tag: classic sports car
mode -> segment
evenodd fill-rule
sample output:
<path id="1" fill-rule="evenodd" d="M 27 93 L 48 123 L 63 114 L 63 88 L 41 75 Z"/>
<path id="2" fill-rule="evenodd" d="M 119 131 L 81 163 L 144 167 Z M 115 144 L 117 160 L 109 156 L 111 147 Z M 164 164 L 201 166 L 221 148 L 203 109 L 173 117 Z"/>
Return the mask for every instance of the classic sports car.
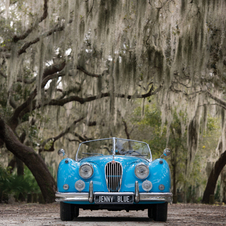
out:
<path id="1" fill-rule="evenodd" d="M 63 159 L 60 163 L 58 168 L 56 201 L 60 202 L 60 216 L 62 221 L 69 221 L 79 216 L 79 208 L 94 210 L 102 209 L 115 210 L 141 210 L 148 209 L 148 217 L 158 221 L 167 221 L 167 203 L 172 201 L 172 194 L 170 190 L 171 183 L 169 166 L 165 160 L 161 158 L 152 161 L 152 156 L 148 143 L 133 140 L 116 138 L 110 138 L 93 140 L 80 143 L 79 147 L 77 151 L 75 160 L 68 158 Z M 170 154 L 169 149 L 165 149 L 163 153 L 166 156 Z M 60 149 L 58 153 L 65 156 L 64 149 Z"/>

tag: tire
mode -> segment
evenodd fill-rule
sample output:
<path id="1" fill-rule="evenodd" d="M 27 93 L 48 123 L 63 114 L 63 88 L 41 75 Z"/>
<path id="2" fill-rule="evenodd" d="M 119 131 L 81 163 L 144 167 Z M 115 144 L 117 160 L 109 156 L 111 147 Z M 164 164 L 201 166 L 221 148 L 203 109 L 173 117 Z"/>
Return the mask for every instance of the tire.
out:
<path id="1" fill-rule="evenodd" d="M 74 209 L 74 218 L 77 218 L 79 215 L 79 208 L 75 206 Z"/>
<path id="2" fill-rule="evenodd" d="M 71 204 L 60 202 L 60 217 L 62 221 L 72 221 L 74 217 L 74 209 L 75 209 L 73 204 Z"/>
<path id="3" fill-rule="evenodd" d="M 152 206 L 148 208 L 148 217 L 151 219 L 153 219 L 153 205 L 150 205 Z"/>
<path id="4" fill-rule="evenodd" d="M 163 222 L 167 221 L 167 215 L 168 203 L 166 202 L 167 203 L 158 204 L 154 205 L 153 208 L 153 217 L 154 221 L 163 221 Z"/>

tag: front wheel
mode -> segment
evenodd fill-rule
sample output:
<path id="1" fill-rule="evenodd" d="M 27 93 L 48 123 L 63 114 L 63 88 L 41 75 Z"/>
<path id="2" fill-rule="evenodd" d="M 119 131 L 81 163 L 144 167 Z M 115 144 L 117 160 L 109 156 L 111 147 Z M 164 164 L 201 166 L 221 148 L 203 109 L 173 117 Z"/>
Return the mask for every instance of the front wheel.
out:
<path id="1" fill-rule="evenodd" d="M 75 205 L 61 202 L 60 205 L 60 217 L 62 221 L 71 221 L 75 218 L 78 217 L 79 213 L 79 207 L 78 209 Z"/>
<path id="2" fill-rule="evenodd" d="M 161 221 L 165 222 L 167 219 L 167 214 L 168 204 L 167 202 L 165 203 L 159 204 L 155 204 L 153 207 L 152 214 L 149 214 L 153 216 L 154 221 Z"/>

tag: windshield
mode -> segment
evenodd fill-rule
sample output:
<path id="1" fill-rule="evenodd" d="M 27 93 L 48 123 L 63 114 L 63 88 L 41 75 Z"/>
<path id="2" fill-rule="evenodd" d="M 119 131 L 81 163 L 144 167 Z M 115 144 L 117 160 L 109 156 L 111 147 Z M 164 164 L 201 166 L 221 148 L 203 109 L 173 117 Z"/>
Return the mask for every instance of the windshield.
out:
<path id="1" fill-rule="evenodd" d="M 149 159 L 151 159 L 151 154 L 150 149 L 147 143 L 139 141 L 125 139 L 117 138 L 104 138 L 106 139 L 101 139 L 83 142 L 80 144 L 77 152 L 76 159 L 77 162 L 80 159 L 92 156 L 117 155 L 121 155 L 134 156 Z"/>

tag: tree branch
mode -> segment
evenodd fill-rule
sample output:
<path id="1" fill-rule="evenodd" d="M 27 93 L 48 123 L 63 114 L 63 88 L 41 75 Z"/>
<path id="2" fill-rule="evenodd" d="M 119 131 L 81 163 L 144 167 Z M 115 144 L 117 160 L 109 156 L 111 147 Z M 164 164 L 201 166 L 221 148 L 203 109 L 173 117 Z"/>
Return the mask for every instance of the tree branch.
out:
<path id="1" fill-rule="evenodd" d="M 12 107 L 12 108 L 16 109 L 17 107 L 17 105 L 13 97 L 11 96 L 9 100 L 9 102 Z"/>
<path id="2" fill-rule="evenodd" d="M 55 105 L 62 106 L 69 102 L 75 101 L 73 102 L 78 102 L 81 104 L 85 104 L 83 103 L 89 102 L 106 97 L 108 97 L 111 95 L 110 92 L 105 92 L 107 93 L 101 93 L 101 94 L 88 97 L 83 98 L 78 96 L 70 96 L 66 98 L 62 99 L 53 99 L 49 101 L 50 102 L 44 104 L 45 106 L 48 105 Z M 135 98 L 146 98 L 151 96 L 157 93 L 162 87 L 163 86 L 159 86 L 153 93 L 153 86 L 152 86 L 149 91 L 145 94 L 135 96 L 137 97 Z M 121 98 L 125 98 L 130 99 L 134 96 L 132 95 L 128 95 L 116 93 L 115 96 L 116 97 Z"/>
<path id="3" fill-rule="evenodd" d="M 13 116 L 10 121 L 12 122 L 11 125 L 13 125 L 13 124 L 17 126 L 18 122 L 18 115 L 20 119 L 21 117 L 27 113 L 32 110 L 40 108 L 42 106 L 62 106 L 70 102 L 78 102 L 82 104 L 106 97 L 110 97 L 111 93 L 110 92 L 102 93 L 98 95 L 91 96 L 83 98 L 78 96 L 70 96 L 62 99 L 62 97 L 61 97 L 57 99 L 53 99 L 49 101 L 44 102 L 42 105 L 37 105 L 36 100 L 34 100 L 34 99 L 37 94 L 37 89 L 35 88 L 36 89 L 32 92 L 27 100 L 15 110 Z M 42 88 L 45 88 L 44 87 L 49 80 L 60 76 L 63 76 L 65 74 L 58 73 L 47 76 L 46 76 L 45 72 L 49 70 L 47 68 L 44 72 L 43 77 L 46 77 L 43 80 L 42 84 Z M 148 92 L 144 94 L 134 96 L 137 98 L 146 98 L 150 96 L 154 95 L 162 88 L 161 84 L 154 92 L 153 89 L 153 84 L 152 86 Z M 114 97 L 131 99 L 134 95 L 117 94 L 117 92 Z M 52 67 L 53 68 L 58 69 L 60 68 Z M 63 63 L 62 68 L 64 65 Z M 51 72 L 53 72 L 52 69 Z"/>
<path id="4" fill-rule="evenodd" d="M 76 134 L 78 133 L 74 133 L 74 135 L 78 137 L 78 139 L 71 139 L 67 138 L 68 141 L 71 142 L 78 142 L 79 143 L 90 140 L 93 140 L 95 138 L 87 138 L 86 136 L 82 137 L 83 136 Z"/>
<path id="5" fill-rule="evenodd" d="M 226 102 L 219 98 L 213 95 L 208 91 L 206 91 L 207 95 L 212 99 L 216 101 L 218 103 L 219 103 L 222 108 L 226 109 Z"/>
<path id="6" fill-rule="evenodd" d="M 68 127 L 62 132 L 58 135 L 54 137 L 49 138 L 46 140 L 40 145 L 39 152 L 40 154 L 42 151 L 46 151 L 51 152 L 55 150 L 54 147 L 54 143 L 59 139 L 65 135 L 70 132 L 70 131 L 76 124 L 84 119 L 84 117 L 79 118 L 81 119 L 76 120 Z M 50 147 L 51 148 L 46 149 L 48 148 L 45 148 L 45 145 L 50 141 L 52 141 L 52 143 Z"/>
<path id="7" fill-rule="evenodd" d="M 122 113 L 118 110 L 119 115 L 121 116 L 122 120 L 124 126 L 127 139 L 130 139 L 130 134 L 132 133 L 133 129 L 133 127 L 129 133 L 127 124 L 125 120 L 121 114 Z"/>
<path id="8" fill-rule="evenodd" d="M 61 89 L 55 89 L 63 94 L 61 96 L 59 99 L 63 99 L 63 98 L 71 93 L 75 93 L 76 92 L 77 93 L 81 91 L 81 87 L 80 84 L 76 84 L 80 86 L 78 87 L 74 87 L 68 90 L 64 91 Z"/>
<path id="9" fill-rule="evenodd" d="M 30 105 L 32 104 L 32 103 L 37 94 L 37 88 L 35 88 L 31 93 L 27 100 L 22 104 L 16 108 L 13 115 L 10 120 L 10 125 L 16 128 L 16 127 L 18 123 L 18 116 L 20 116 L 20 118 L 26 113 L 34 107 Z M 42 82 L 41 87 L 44 88 L 44 87 L 49 80 L 54 78 L 56 75 L 60 77 L 60 73 L 56 74 L 56 72 L 60 71 L 65 67 L 66 63 L 67 62 L 63 61 L 57 64 L 54 64 L 49 67 L 45 68 L 44 72 L 42 77 L 44 78 Z M 21 115 L 22 111 L 24 113 Z M 25 110 L 26 109 L 28 110 Z"/>
<path id="10" fill-rule="evenodd" d="M 27 79 L 17 78 L 17 82 L 23 82 L 25 84 L 31 84 L 35 82 L 36 78 L 37 77 L 35 77 L 31 79 Z"/>
<path id="11" fill-rule="evenodd" d="M 94 74 L 87 71 L 87 70 L 80 66 L 77 66 L 77 69 L 83 72 L 87 75 L 89 76 L 98 78 L 103 76 L 106 71 L 105 71 L 101 74 Z"/>
<path id="12" fill-rule="evenodd" d="M 79 138 L 77 139 L 72 139 L 68 138 L 66 139 L 70 142 L 75 142 L 80 143 L 85 141 L 94 140 L 94 138 L 87 138 L 84 134 L 84 137 L 76 133 L 73 134 Z"/>
<path id="13" fill-rule="evenodd" d="M 129 138 L 130 140 L 130 134 L 129 134 L 127 125 L 126 121 L 122 118 L 123 119 L 122 123 L 123 122 L 125 128 L 125 132 L 128 140 Z"/>
<path id="14" fill-rule="evenodd" d="M 43 14 L 34 25 L 29 28 L 21 35 L 15 35 L 13 38 L 13 42 L 19 42 L 17 41 L 22 40 L 26 38 L 34 29 L 37 25 L 37 24 L 42 22 L 43 20 L 47 18 L 48 14 L 48 0 L 44 0 L 43 13 Z"/>
<path id="15" fill-rule="evenodd" d="M 84 136 L 79 135 L 78 133 L 74 133 L 75 136 L 79 138 L 80 141 L 84 142 L 85 141 L 92 140 L 95 138 L 89 138 L 84 135 Z"/>
<path id="16" fill-rule="evenodd" d="M 56 24 L 53 28 L 37 37 L 31 41 L 29 42 L 24 43 L 24 45 L 19 49 L 18 54 L 19 55 L 20 55 L 26 52 L 27 49 L 32 45 L 38 42 L 43 38 L 50 36 L 54 33 L 58 31 L 63 31 L 65 28 L 65 24 L 61 25 L 60 24 L 59 22 L 58 24 Z M 68 22 L 70 23 L 73 21 L 71 20 Z"/>

